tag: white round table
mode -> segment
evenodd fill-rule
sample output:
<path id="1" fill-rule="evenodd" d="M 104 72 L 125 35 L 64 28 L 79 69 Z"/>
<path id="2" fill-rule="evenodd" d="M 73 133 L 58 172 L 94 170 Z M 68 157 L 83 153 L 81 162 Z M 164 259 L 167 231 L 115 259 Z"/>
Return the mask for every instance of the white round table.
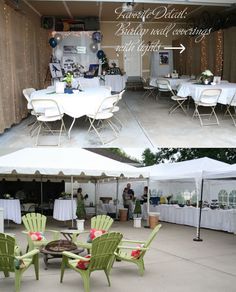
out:
<path id="1" fill-rule="evenodd" d="M 0 199 L 0 208 L 3 208 L 4 219 L 11 220 L 16 223 L 19 224 L 21 224 L 21 213 L 20 200 L 18 199 Z"/>
<path id="2" fill-rule="evenodd" d="M 64 221 L 68 220 L 75 219 L 77 218 L 76 213 L 77 204 L 77 200 L 73 200 L 73 202 L 72 203 L 70 199 L 57 199 L 54 201 L 53 218 L 60 221 Z M 73 213 L 72 211 L 72 204 L 73 206 Z M 73 217 L 72 215 L 73 214 Z"/>
<path id="3" fill-rule="evenodd" d="M 56 101 L 60 109 L 61 113 L 67 114 L 73 118 L 72 123 L 68 131 L 68 135 L 70 138 L 70 133 L 76 119 L 86 115 L 95 114 L 102 101 L 107 97 L 111 96 L 111 91 L 105 87 L 99 86 L 97 87 L 86 88 L 82 91 L 77 92 L 79 93 L 74 93 L 70 94 L 66 93 L 58 94 L 54 90 L 50 89 L 46 89 L 35 91 L 30 96 L 31 100 L 38 99 L 45 99 L 45 109 L 47 106 L 47 99 L 54 100 Z"/>

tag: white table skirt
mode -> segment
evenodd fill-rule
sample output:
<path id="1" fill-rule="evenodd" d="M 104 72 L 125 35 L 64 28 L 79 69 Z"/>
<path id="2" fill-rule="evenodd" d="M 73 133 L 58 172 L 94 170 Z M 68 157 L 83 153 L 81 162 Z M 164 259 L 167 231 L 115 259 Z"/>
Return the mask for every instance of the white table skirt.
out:
<path id="1" fill-rule="evenodd" d="M 55 100 L 58 104 L 62 113 L 64 113 L 74 118 L 78 118 L 88 114 L 94 114 L 97 110 L 103 99 L 111 95 L 111 92 L 106 88 L 98 86 L 100 87 L 86 88 L 84 91 L 76 93 L 70 94 L 58 94 L 51 90 L 45 89 L 36 91 L 31 94 L 31 99 L 51 99 Z"/>
<path id="2" fill-rule="evenodd" d="M 195 84 L 190 82 L 186 82 L 181 84 L 178 90 L 178 96 L 185 97 L 190 96 L 196 101 L 198 101 L 203 90 L 210 89 L 221 89 L 222 91 L 218 101 L 218 103 L 223 104 L 229 104 L 233 97 L 236 92 L 236 83 L 223 83 L 216 85 L 207 85 Z"/>
<path id="3" fill-rule="evenodd" d="M 180 224 L 188 225 L 196 227 L 198 225 L 199 215 L 199 208 L 184 206 L 186 207 L 180 207 L 177 205 L 168 205 L 164 204 L 156 206 L 156 211 L 160 213 L 160 220 L 163 221 Z M 232 210 L 213 210 L 209 208 L 203 208 L 202 210 L 201 227 L 212 229 L 225 231 L 230 232 L 236 232 L 236 210 L 230 209 Z"/>
<path id="4" fill-rule="evenodd" d="M 4 231 L 4 217 L 3 210 L 4 212 L 3 208 L 0 208 L 0 233 L 3 233 Z"/>
<path id="5" fill-rule="evenodd" d="M 122 75 L 105 75 L 105 85 L 107 86 L 111 86 L 112 90 L 112 91 L 116 92 L 120 92 L 121 91 L 125 88 L 127 79 L 127 77 L 126 75 L 120 76 Z"/>
<path id="6" fill-rule="evenodd" d="M 18 199 L 10 200 L 12 199 L 0 199 L 0 207 L 3 208 L 4 218 L 5 219 L 11 220 L 16 223 L 19 224 L 21 224 L 21 213 L 20 200 Z"/>
<path id="7" fill-rule="evenodd" d="M 77 200 L 73 200 L 73 212 L 72 211 L 72 204 L 71 200 L 68 199 L 64 200 L 65 199 L 59 200 L 61 199 L 57 199 L 54 201 L 53 218 L 60 221 L 72 220 L 70 219 L 76 219 L 76 212 L 77 204 Z M 72 215 L 72 213 L 73 214 L 73 218 Z"/>
<path id="8" fill-rule="evenodd" d="M 92 88 L 92 87 L 96 87 L 100 86 L 100 79 L 99 77 L 87 78 L 81 77 L 77 77 L 79 78 L 74 78 L 73 83 L 72 82 L 73 87 L 77 87 L 79 83 L 81 89 Z"/>
<path id="9" fill-rule="evenodd" d="M 163 78 L 165 77 L 161 78 L 161 79 L 168 80 L 172 89 L 176 90 L 181 84 L 186 82 L 190 80 L 190 78 Z M 150 78 L 150 80 L 149 84 L 152 86 L 157 87 L 157 79 L 159 78 Z"/>

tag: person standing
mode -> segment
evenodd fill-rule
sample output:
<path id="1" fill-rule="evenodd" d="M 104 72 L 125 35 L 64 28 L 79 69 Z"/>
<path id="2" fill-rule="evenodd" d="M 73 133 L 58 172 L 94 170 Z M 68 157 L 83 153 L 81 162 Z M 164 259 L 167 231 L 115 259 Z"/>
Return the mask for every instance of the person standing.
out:
<path id="1" fill-rule="evenodd" d="M 143 195 L 141 196 L 142 200 L 142 203 L 147 203 L 148 193 L 148 188 L 146 185 L 144 188 Z"/>
<path id="2" fill-rule="evenodd" d="M 132 188 L 131 190 L 131 185 L 129 182 L 126 187 L 125 189 L 124 187 L 123 196 L 122 194 L 123 200 L 124 208 L 127 208 L 128 210 L 128 219 L 132 219 L 133 202 L 134 198 L 134 192 Z"/>

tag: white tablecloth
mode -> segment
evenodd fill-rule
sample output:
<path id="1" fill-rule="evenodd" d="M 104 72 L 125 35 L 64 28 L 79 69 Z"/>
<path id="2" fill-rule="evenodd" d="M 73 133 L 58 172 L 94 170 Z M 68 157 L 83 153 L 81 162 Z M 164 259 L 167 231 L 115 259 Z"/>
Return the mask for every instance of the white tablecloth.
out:
<path id="1" fill-rule="evenodd" d="M 116 92 L 120 92 L 121 91 L 125 88 L 127 79 L 127 77 L 126 75 L 120 76 L 122 75 L 105 75 L 105 85 L 107 86 L 111 86 L 112 90 L 112 91 Z"/>
<path id="2" fill-rule="evenodd" d="M 172 89 L 176 90 L 181 84 L 186 82 L 190 80 L 190 78 L 163 78 L 161 79 L 168 80 Z M 157 87 L 157 79 L 159 78 L 150 78 L 150 80 L 149 84 L 152 86 Z"/>
<path id="3" fill-rule="evenodd" d="M 218 101 L 218 103 L 223 104 L 229 104 L 232 98 L 236 92 L 236 83 L 223 83 L 216 85 L 203 85 L 190 82 L 186 82 L 181 84 L 178 90 L 178 96 L 185 97 L 190 96 L 196 101 L 198 101 L 203 90 L 208 89 L 221 89 L 222 91 Z"/>
<path id="4" fill-rule="evenodd" d="M 156 207 L 156 211 L 160 213 L 160 220 L 163 221 L 180 224 L 188 225 L 196 227 L 198 225 L 199 215 L 199 208 L 184 206 L 186 207 L 180 207 L 177 205 L 167 205 L 163 204 Z M 230 232 L 236 232 L 236 210 L 233 209 L 229 210 L 213 210 L 209 208 L 202 208 L 201 228 L 202 227 Z"/>
<path id="5" fill-rule="evenodd" d="M 8 199 L 0 199 L 0 207 L 3 208 L 4 218 L 5 219 L 11 220 L 16 223 L 19 224 L 21 224 L 21 213 L 20 200 L 16 199 L 12 200 Z"/>
<path id="6" fill-rule="evenodd" d="M 3 233 L 4 231 L 4 217 L 3 210 L 4 212 L 3 208 L 0 208 L 0 233 Z"/>
<path id="7" fill-rule="evenodd" d="M 36 91 L 31 94 L 31 99 L 51 99 L 56 100 L 62 112 L 74 118 L 78 118 L 85 115 L 96 112 L 103 99 L 110 96 L 111 92 L 107 88 L 101 87 L 94 87 L 92 88 L 87 88 L 83 91 L 78 93 L 68 94 L 58 94 L 51 90 L 45 89 Z"/>
<path id="8" fill-rule="evenodd" d="M 60 221 L 72 220 L 72 205 L 71 200 L 67 199 L 66 200 L 62 199 L 63 200 L 57 199 L 54 201 L 53 218 Z M 76 219 L 77 215 L 76 217 L 77 200 L 73 200 L 73 219 Z"/>
<path id="9" fill-rule="evenodd" d="M 67 114 L 73 118 L 73 121 L 68 131 L 69 137 L 76 118 L 79 118 L 85 115 L 97 113 L 96 112 L 102 101 L 107 97 L 111 95 L 111 91 L 106 88 L 98 86 L 100 87 L 87 88 L 77 93 L 69 94 L 58 94 L 51 90 L 45 89 L 36 91 L 31 94 L 31 99 L 52 99 L 56 101 L 60 109 L 61 113 Z M 46 108 L 46 101 L 45 106 Z"/>

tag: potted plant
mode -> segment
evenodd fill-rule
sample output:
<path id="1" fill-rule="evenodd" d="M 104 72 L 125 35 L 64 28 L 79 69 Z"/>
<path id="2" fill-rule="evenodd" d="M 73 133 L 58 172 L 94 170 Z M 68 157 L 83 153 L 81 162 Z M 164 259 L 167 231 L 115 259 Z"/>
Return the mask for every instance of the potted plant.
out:
<path id="1" fill-rule="evenodd" d="M 139 228 L 141 228 L 141 221 L 142 217 L 141 216 L 142 212 L 140 200 L 138 199 L 136 199 L 135 203 L 135 207 L 133 213 L 134 214 L 136 214 L 136 217 L 133 218 L 134 222 L 134 227 Z"/>
<path id="2" fill-rule="evenodd" d="M 64 83 L 65 81 L 66 83 L 65 93 L 73 93 L 72 86 L 73 78 L 73 74 L 69 72 L 68 72 L 63 79 Z"/>
<path id="3" fill-rule="evenodd" d="M 77 218 L 76 223 L 77 221 L 77 228 L 79 231 L 83 231 L 84 229 L 84 222 L 86 218 L 86 213 L 84 200 L 85 201 L 88 197 L 87 193 L 84 197 L 81 193 L 79 197 L 78 196 L 77 205 L 76 214 Z"/>
<path id="4" fill-rule="evenodd" d="M 211 83 L 213 80 L 214 75 L 213 74 L 210 70 L 205 70 L 205 71 L 201 73 L 200 80 L 202 84 L 206 84 L 206 85 Z"/>

